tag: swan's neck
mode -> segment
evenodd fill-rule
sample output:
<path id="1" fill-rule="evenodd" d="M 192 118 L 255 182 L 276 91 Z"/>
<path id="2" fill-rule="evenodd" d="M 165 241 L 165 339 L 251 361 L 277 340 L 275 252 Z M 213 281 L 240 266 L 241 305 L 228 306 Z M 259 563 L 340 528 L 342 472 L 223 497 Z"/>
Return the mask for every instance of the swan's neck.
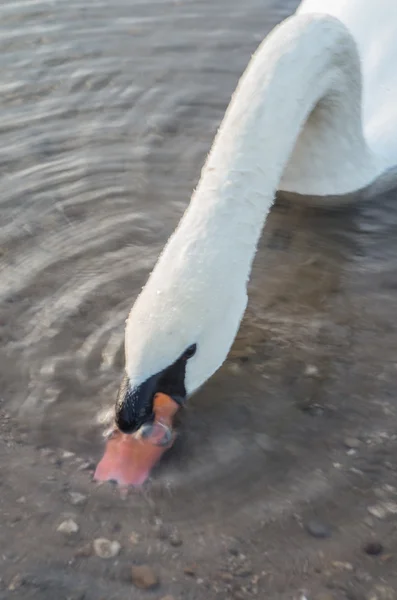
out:
<path id="1" fill-rule="evenodd" d="M 182 243 L 198 248 L 202 244 L 213 245 L 215 255 L 223 248 L 233 255 L 246 256 L 248 268 L 267 214 L 271 207 L 277 189 L 319 196 L 346 194 L 369 185 L 382 172 L 382 167 L 369 149 L 363 135 L 361 119 L 361 77 L 360 64 L 355 43 L 347 29 L 337 19 L 324 15 L 292 15 L 268 36 L 254 55 L 235 92 L 203 169 L 200 181 L 185 215 L 165 251 L 165 256 L 180 255 Z"/>
<path id="2" fill-rule="evenodd" d="M 244 200 L 257 201 L 263 211 L 263 197 L 272 200 L 277 189 L 318 196 L 343 195 L 367 186 L 381 173 L 382 166 L 369 149 L 364 138 L 362 126 L 361 70 L 355 42 L 346 28 L 336 19 L 323 14 L 294 15 L 274 30 L 260 46 L 240 81 L 213 145 L 193 202 L 202 203 L 204 198 L 215 198 L 220 205 L 227 198 L 233 199 L 233 212 L 242 190 L 244 195 L 240 204 L 242 210 L 247 209 Z"/>
<path id="3" fill-rule="evenodd" d="M 220 320 L 225 321 L 225 340 L 231 343 L 245 308 L 246 286 L 261 230 L 278 188 L 306 194 L 321 195 L 345 194 L 366 186 L 376 178 L 381 168 L 366 145 L 361 126 L 361 77 L 359 60 L 355 44 L 347 29 L 336 19 L 323 15 L 295 15 L 276 28 L 260 47 L 252 59 L 236 90 L 203 169 L 200 181 L 185 215 L 168 243 L 132 312 L 126 340 L 137 335 L 137 321 L 142 318 L 155 332 L 166 322 L 182 337 L 186 329 L 186 345 L 198 339 L 188 339 L 192 328 L 197 328 L 197 336 L 205 326 L 209 330 Z"/>

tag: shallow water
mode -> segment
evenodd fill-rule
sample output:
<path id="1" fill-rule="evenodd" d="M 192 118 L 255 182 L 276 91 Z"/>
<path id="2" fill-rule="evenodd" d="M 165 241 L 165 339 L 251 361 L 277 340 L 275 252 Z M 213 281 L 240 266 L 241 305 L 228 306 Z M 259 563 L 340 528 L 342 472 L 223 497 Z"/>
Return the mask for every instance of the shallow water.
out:
<path id="1" fill-rule="evenodd" d="M 159 252 L 186 206 L 230 96 L 251 55 L 266 33 L 297 6 L 294 1 L 227 1 L 89 2 L 55 0 L 5 3 L 0 7 L 1 95 L 0 291 L 2 403 L 28 431 L 28 439 L 97 457 L 100 451 L 101 414 L 114 400 L 122 369 L 124 320 Z M 251 523 L 289 503 L 324 493 L 333 483 L 327 445 L 349 428 L 385 429 L 395 414 L 397 265 L 397 220 L 396 191 L 350 209 L 327 211 L 300 209 L 278 200 L 266 227 L 253 272 L 248 312 L 228 363 L 193 400 L 182 419 L 180 439 L 156 473 L 153 490 L 189 488 L 172 507 L 180 520 L 191 516 L 216 519 L 218 498 L 233 492 L 232 510 L 250 511 Z M 262 504 L 264 489 L 279 490 Z"/>

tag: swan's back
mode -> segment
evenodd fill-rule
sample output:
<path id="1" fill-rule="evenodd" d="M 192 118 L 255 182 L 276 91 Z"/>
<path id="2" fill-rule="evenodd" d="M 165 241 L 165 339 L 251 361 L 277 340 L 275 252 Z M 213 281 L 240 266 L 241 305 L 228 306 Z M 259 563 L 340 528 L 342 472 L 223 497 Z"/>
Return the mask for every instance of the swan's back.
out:
<path id="1" fill-rule="evenodd" d="M 397 5 L 396 0 L 328 0 L 304 0 L 298 10 L 298 14 L 309 13 L 323 13 L 331 15 L 339 19 L 350 31 L 357 43 L 362 64 L 363 82 L 363 120 L 365 136 L 370 147 L 377 154 L 383 155 L 389 165 L 395 167 L 397 160 Z"/>

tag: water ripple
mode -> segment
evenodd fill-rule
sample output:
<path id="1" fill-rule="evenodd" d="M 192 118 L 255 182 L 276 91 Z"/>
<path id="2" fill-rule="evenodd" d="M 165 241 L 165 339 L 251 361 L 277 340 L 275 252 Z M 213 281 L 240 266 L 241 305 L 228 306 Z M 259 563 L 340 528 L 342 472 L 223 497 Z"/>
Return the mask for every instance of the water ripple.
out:
<path id="1" fill-rule="evenodd" d="M 186 206 L 217 127 L 240 74 L 262 37 L 295 7 L 296 1 L 184 0 L 131 1 L 27 0 L 1 3 L 0 130 L 2 141 L 0 152 L 0 290 L 1 382 L 5 405 L 29 425 L 29 436 L 45 435 L 48 444 L 98 451 L 98 417 L 113 401 L 122 368 L 124 319 L 163 245 Z M 268 224 L 254 270 L 249 311 L 234 350 L 234 372 L 227 366 L 194 402 L 186 418 L 182 460 L 176 448 L 172 464 L 164 463 L 166 476 L 177 489 L 182 477 L 193 485 L 206 480 L 214 492 L 218 480 L 230 491 L 240 485 L 242 492 L 233 502 L 246 506 L 246 499 L 260 494 L 263 468 L 253 432 L 278 431 L 271 443 L 266 465 L 276 464 L 281 452 L 286 452 L 295 478 L 300 473 L 294 453 L 299 447 L 306 464 L 315 467 L 316 454 L 299 446 L 299 431 L 306 441 L 307 423 L 300 419 L 297 434 L 282 414 L 289 414 L 293 376 L 305 361 L 323 361 L 329 374 L 328 387 L 316 392 L 333 398 L 348 388 L 350 377 L 362 382 L 364 394 L 387 394 L 392 383 L 389 371 L 381 381 L 366 379 L 396 360 L 395 323 L 397 213 L 393 194 L 356 212 L 323 216 L 277 207 Z M 193 511 L 201 505 L 199 499 L 185 503 Z M 258 399 L 265 395 L 269 401 L 258 411 Z M 313 439 L 319 440 L 326 427 L 322 425 Z M 239 378 L 240 358 L 246 372 Z M 207 450 L 202 451 L 202 439 L 208 440 Z M 259 481 L 247 491 L 247 481 Z"/>

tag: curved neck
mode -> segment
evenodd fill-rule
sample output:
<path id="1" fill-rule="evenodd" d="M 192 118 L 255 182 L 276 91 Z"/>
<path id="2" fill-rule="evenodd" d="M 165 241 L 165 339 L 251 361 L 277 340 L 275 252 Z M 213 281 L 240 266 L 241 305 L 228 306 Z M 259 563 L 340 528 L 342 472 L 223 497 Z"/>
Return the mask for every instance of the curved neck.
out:
<path id="1" fill-rule="evenodd" d="M 175 294 L 183 295 L 183 280 L 193 286 L 192 273 L 196 274 L 195 287 L 208 286 L 210 295 L 222 294 L 222 279 L 236 289 L 247 281 L 259 237 L 278 188 L 317 196 L 346 194 L 367 186 L 379 175 L 381 168 L 365 142 L 361 120 L 361 78 L 360 65 L 355 43 L 347 29 L 336 19 L 325 14 L 293 15 L 275 29 L 259 47 L 238 85 L 213 144 L 196 190 L 182 220 L 167 244 L 151 276 L 152 289 L 173 288 Z"/>
<path id="2" fill-rule="evenodd" d="M 192 343 L 197 343 L 202 359 L 192 363 L 189 385 L 194 390 L 222 364 L 236 333 L 247 302 L 246 286 L 262 228 L 278 187 L 292 191 L 320 196 L 345 194 L 363 187 L 375 179 L 380 169 L 363 136 L 361 120 L 361 75 L 356 46 L 347 29 L 336 19 L 323 15 L 295 15 L 277 27 L 258 49 L 243 76 L 232 99 L 203 169 L 200 181 L 185 214 L 167 244 L 130 314 L 126 331 L 127 373 L 137 381 L 164 368 L 167 355 L 175 358 Z"/>
<path id="3" fill-rule="evenodd" d="M 241 187 L 242 180 L 259 193 L 273 196 L 277 188 L 300 193 L 322 196 L 346 194 L 366 186 L 374 180 L 381 170 L 364 139 L 361 118 L 361 70 L 355 42 L 343 24 L 336 19 L 323 14 L 293 15 L 275 29 L 265 40 L 254 55 L 236 90 L 208 157 L 196 195 L 201 197 L 216 192 L 217 198 L 229 195 L 230 186 Z"/>

